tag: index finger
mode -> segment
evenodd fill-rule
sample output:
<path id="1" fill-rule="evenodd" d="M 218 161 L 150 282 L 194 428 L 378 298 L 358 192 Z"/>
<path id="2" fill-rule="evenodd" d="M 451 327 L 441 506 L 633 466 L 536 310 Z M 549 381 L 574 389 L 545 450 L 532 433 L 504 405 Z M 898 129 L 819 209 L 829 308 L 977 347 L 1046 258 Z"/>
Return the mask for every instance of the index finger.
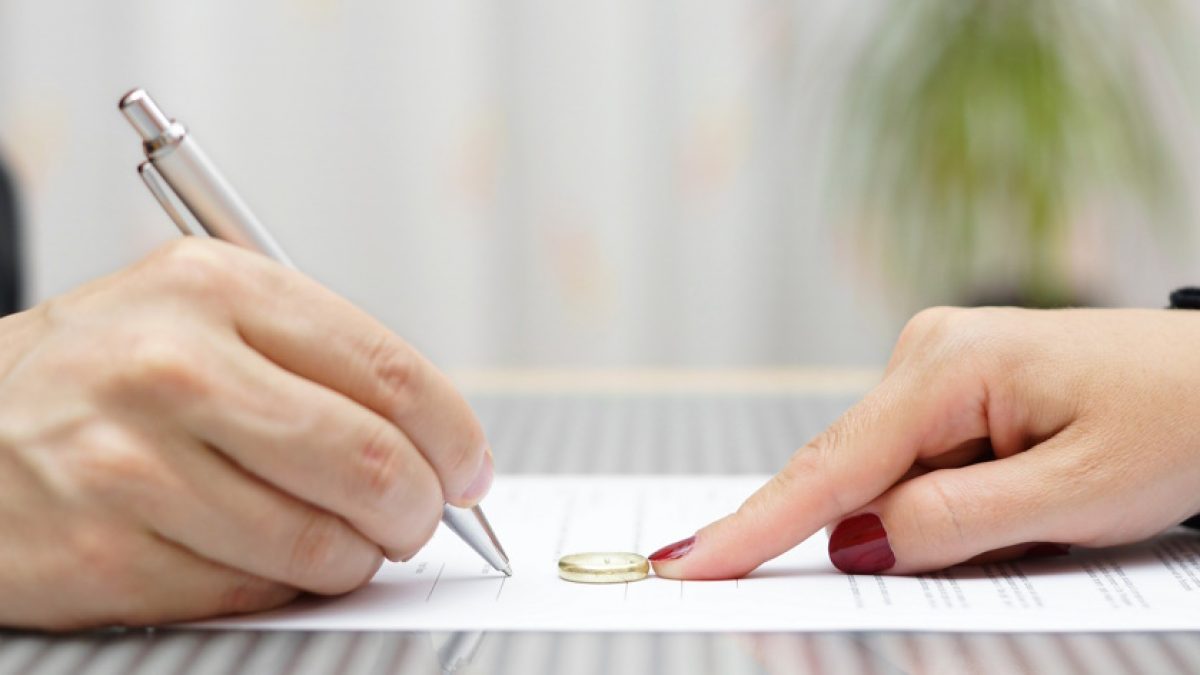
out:
<path id="1" fill-rule="evenodd" d="M 217 240 L 175 245 L 169 264 L 183 268 L 182 275 L 215 279 L 200 282 L 200 287 L 220 291 L 225 286 L 220 306 L 228 311 L 234 328 L 249 346 L 286 370 L 339 393 L 376 412 L 402 429 L 438 474 L 446 502 L 468 507 L 484 496 L 492 480 L 492 461 L 482 428 L 472 409 L 446 376 L 406 342 L 374 318 L 310 278 L 264 257 Z"/>
<path id="2" fill-rule="evenodd" d="M 657 575 L 671 578 L 718 579 L 741 577 L 768 560 L 782 554 L 828 524 L 862 507 L 896 483 L 912 466 L 925 448 L 947 449 L 987 433 L 985 392 L 976 379 L 941 378 L 913 369 L 900 369 L 893 373 L 827 429 L 795 453 L 784 468 L 746 500 L 737 511 L 699 530 L 694 536 L 668 546 L 651 555 Z"/>

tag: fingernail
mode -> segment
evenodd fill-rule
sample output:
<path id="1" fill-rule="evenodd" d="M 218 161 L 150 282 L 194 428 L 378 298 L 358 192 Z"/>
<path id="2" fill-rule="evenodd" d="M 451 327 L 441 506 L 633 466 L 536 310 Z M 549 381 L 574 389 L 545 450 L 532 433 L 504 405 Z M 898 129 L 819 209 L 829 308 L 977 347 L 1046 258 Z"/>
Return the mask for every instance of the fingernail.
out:
<path id="1" fill-rule="evenodd" d="M 693 548 L 695 541 L 695 535 L 685 539 L 672 543 L 657 550 L 649 556 L 649 561 L 658 562 L 680 559 L 689 553 Z"/>
<path id="2" fill-rule="evenodd" d="M 895 556 L 889 544 L 886 532 L 879 517 L 875 514 L 865 513 L 845 519 L 837 525 L 830 537 L 828 550 L 831 561 L 841 571 L 854 574 L 874 574 L 891 568 L 895 563 Z"/>
<path id="3" fill-rule="evenodd" d="M 1064 556 L 1070 553 L 1070 545 L 1058 543 L 1046 542 L 1042 542 L 1036 544 L 1025 552 L 1024 557 L 1029 558 L 1043 558 Z"/>
<path id="4" fill-rule="evenodd" d="M 490 448 L 485 448 L 484 456 L 479 470 L 476 476 L 470 485 L 463 494 L 463 499 L 470 502 L 475 502 L 482 498 L 488 491 L 492 483 L 494 474 L 494 465 Z"/>

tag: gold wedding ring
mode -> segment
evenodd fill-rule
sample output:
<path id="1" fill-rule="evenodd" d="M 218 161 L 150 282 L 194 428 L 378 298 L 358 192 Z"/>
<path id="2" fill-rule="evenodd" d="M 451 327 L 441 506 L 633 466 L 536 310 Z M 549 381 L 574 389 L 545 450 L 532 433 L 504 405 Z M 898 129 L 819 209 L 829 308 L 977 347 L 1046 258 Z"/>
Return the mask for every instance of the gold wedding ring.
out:
<path id="1" fill-rule="evenodd" d="M 645 557 L 635 553 L 607 552 L 590 552 L 563 556 L 558 563 L 559 576 L 564 580 L 581 583 L 620 583 L 640 580 L 646 577 L 649 571 L 649 562 Z"/>

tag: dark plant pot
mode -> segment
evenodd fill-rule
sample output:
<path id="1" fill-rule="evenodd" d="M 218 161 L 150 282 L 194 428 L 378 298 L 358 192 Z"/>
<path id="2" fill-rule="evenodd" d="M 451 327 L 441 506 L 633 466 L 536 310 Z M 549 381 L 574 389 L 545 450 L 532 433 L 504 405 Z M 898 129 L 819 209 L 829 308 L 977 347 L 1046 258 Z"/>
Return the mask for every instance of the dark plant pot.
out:
<path id="1" fill-rule="evenodd" d="M 1094 307 L 1101 306 L 1093 295 L 1078 291 L 1051 297 L 1033 295 L 1017 286 L 994 285 L 990 287 L 978 289 L 964 297 L 964 306 L 973 307 L 995 306 L 1020 307 L 1039 309 L 1056 309 L 1076 307 Z"/>

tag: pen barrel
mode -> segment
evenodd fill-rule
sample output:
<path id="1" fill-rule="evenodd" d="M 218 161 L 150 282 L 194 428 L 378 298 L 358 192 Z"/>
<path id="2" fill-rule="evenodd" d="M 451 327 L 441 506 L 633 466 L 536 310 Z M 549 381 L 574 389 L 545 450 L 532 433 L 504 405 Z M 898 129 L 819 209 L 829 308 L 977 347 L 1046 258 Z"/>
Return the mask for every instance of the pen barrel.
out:
<path id="1" fill-rule="evenodd" d="M 176 144 L 152 155 L 151 161 L 179 198 L 210 236 L 259 252 L 289 266 L 294 267 L 288 257 L 192 138 L 189 134 Z"/>
<path id="2" fill-rule="evenodd" d="M 444 504 L 442 522 L 482 557 L 492 568 L 511 576 L 511 567 L 507 556 L 500 544 L 481 508 L 477 505 L 470 508 L 457 507 L 449 504 Z"/>

